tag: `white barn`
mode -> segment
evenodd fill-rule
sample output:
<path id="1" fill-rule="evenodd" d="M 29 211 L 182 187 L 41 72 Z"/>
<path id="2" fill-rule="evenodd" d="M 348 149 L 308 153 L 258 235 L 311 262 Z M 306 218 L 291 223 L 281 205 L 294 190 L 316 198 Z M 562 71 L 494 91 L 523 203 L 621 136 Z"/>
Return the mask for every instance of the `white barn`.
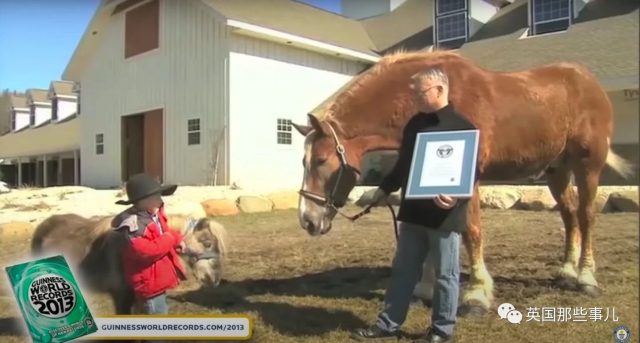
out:
<path id="1" fill-rule="evenodd" d="M 0 136 L 0 172 L 3 176 L 3 180 L 15 187 L 26 185 L 41 187 L 80 184 L 79 128 L 77 118 L 77 97 L 74 91 L 72 82 L 60 81 L 52 81 L 48 90 L 40 89 L 28 89 L 24 95 L 8 94 L 8 106 L 0 109 L 0 118 L 8 123 L 8 130 Z M 0 127 L 6 124 L 0 122 Z"/>
<path id="2" fill-rule="evenodd" d="M 234 184 L 243 188 L 295 188 L 301 181 L 302 137 L 292 130 L 291 121 L 305 123 L 310 110 L 379 57 L 370 50 L 368 37 L 361 25 L 352 20 L 293 1 L 232 1 L 198 0 L 174 1 L 160 0 L 130 1 L 105 1 L 95 15 L 63 75 L 63 79 L 76 81 L 80 85 L 81 165 L 82 183 L 94 187 L 118 186 L 132 174 L 143 171 L 156 175 L 164 181 L 185 184 Z M 281 20 L 292 14 L 300 17 L 299 21 Z M 335 30 L 342 30 L 347 37 L 341 39 Z M 305 37 L 298 34 L 294 30 L 304 31 Z"/>

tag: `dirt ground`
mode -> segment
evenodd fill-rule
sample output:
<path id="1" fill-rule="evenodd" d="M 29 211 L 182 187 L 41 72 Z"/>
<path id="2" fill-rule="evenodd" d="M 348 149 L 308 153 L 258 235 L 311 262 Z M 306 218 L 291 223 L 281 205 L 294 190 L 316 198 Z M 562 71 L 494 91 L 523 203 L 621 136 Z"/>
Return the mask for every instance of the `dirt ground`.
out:
<path id="1" fill-rule="evenodd" d="M 395 244 L 389 212 L 382 207 L 352 224 L 343 219 L 336 219 L 333 230 L 324 237 L 311 237 L 298 226 L 295 210 L 219 218 L 229 231 L 231 251 L 224 283 L 214 289 L 173 292 L 170 301 L 171 311 L 177 313 L 249 313 L 254 319 L 253 342 L 283 343 L 288 342 L 349 342 L 348 331 L 371 324 L 382 304 L 384 290 L 390 275 L 390 265 Z M 500 319 L 495 311 L 480 319 L 459 319 L 456 342 L 614 342 L 612 330 L 619 325 L 625 325 L 632 331 L 632 342 L 638 342 L 639 260 L 638 213 L 598 214 L 595 235 L 595 257 L 598 269 L 596 277 L 604 289 L 603 295 L 595 300 L 571 291 L 558 290 L 553 283 L 552 274 L 559 266 L 562 254 L 563 234 L 558 212 L 543 212 L 483 210 L 486 244 L 486 263 L 495 280 L 495 307 L 504 302 L 510 302 L 525 315 L 521 324 L 515 325 Z M 585 307 L 614 308 L 618 320 L 575 322 L 527 322 L 526 307 Z M 0 291 L 0 342 L 29 342 L 21 331 L 22 324 L 10 292 L 5 285 Z M 429 309 L 415 301 L 402 330 L 410 337 L 421 334 L 429 321 Z M 24 256 L 28 250 L 28 241 L 0 243 L 0 266 L 11 264 L 16 256 Z M 105 297 L 90 295 L 89 300 L 96 316 L 111 313 L 112 307 Z M 467 258 L 463 253 L 463 284 L 467 278 Z M 358 208 L 350 207 L 347 212 L 356 212 Z"/>

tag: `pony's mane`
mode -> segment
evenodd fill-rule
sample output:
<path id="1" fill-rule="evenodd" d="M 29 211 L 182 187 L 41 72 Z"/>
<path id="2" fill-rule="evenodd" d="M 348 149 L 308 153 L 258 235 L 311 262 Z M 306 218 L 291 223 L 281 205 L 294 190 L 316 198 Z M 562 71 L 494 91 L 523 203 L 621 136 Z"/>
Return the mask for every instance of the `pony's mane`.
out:
<path id="1" fill-rule="evenodd" d="M 227 232 L 222 224 L 216 221 L 211 218 L 204 216 L 200 216 L 194 215 L 195 213 L 190 214 L 192 215 L 174 214 L 167 214 L 169 226 L 175 230 L 177 230 L 184 234 L 187 227 L 187 221 L 190 217 L 197 220 L 204 219 L 208 220 L 208 227 L 210 232 L 214 236 L 218 243 L 218 247 L 220 254 L 222 257 L 226 256 L 227 246 Z M 197 211 L 198 214 L 201 211 Z"/>
<path id="2" fill-rule="evenodd" d="M 425 68 L 430 64 L 435 64 L 443 62 L 445 60 L 455 60 L 467 64 L 473 64 L 472 62 L 455 52 L 443 49 L 429 51 L 408 51 L 399 50 L 385 55 L 373 66 L 359 75 L 353 80 L 349 82 L 350 84 L 330 102 L 326 106 L 323 112 L 318 118 L 321 122 L 325 122 L 330 124 L 344 135 L 345 131 L 342 127 L 343 122 L 341 117 L 344 113 L 347 106 L 355 100 L 368 97 L 367 93 L 393 81 L 397 79 L 397 73 L 391 73 L 390 70 L 400 70 L 413 67 L 417 64 L 423 65 Z"/>

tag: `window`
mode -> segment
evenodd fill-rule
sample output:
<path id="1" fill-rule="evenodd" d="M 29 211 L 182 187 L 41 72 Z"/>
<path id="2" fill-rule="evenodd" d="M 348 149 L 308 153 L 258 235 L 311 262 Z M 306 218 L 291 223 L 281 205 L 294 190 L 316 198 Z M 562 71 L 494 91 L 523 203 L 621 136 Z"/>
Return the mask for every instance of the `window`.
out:
<path id="1" fill-rule="evenodd" d="M 96 153 L 97 155 L 101 155 L 104 154 L 104 135 L 102 134 L 96 134 Z"/>
<path id="2" fill-rule="evenodd" d="M 436 2 L 437 12 L 438 17 L 440 15 L 466 10 L 466 0 L 437 0 Z"/>
<path id="3" fill-rule="evenodd" d="M 153 0 L 135 8 L 125 13 L 125 46 L 124 48 L 125 58 L 127 58 L 141 54 L 145 52 L 153 50 L 159 47 L 159 0 Z"/>
<path id="4" fill-rule="evenodd" d="M 571 24 L 573 1 L 571 0 L 532 0 L 529 4 L 532 27 L 530 29 L 530 35 L 535 35 L 566 30 Z"/>
<path id="5" fill-rule="evenodd" d="M 30 106 L 30 126 L 34 126 L 35 125 L 35 121 L 36 115 L 35 117 L 36 111 L 36 106 L 37 105 L 33 104 L 31 105 Z"/>
<path id="6" fill-rule="evenodd" d="M 290 145 L 292 144 L 292 124 L 291 120 L 285 119 L 277 119 L 277 144 Z"/>
<path id="7" fill-rule="evenodd" d="M 58 119 L 58 99 L 56 98 L 55 97 L 52 101 L 51 117 L 54 121 Z"/>
<path id="8" fill-rule="evenodd" d="M 199 145 L 200 143 L 200 119 L 189 119 L 187 123 L 188 139 L 188 145 Z"/>
<path id="9" fill-rule="evenodd" d="M 443 47 L 453 49 L 458 48 L 467 41 L 468 35 L 468 9 L 466 0 L 435 0 L 436 11 L 435 40 L 437 47 Z"/>
<path id="10" fill-rule="evenodd" d="M 10 118 L 11 119 L 10 126 L 11 131 L 15 131 L 16 129 L 16 115 L 15 111 L 11 113 Z"/>

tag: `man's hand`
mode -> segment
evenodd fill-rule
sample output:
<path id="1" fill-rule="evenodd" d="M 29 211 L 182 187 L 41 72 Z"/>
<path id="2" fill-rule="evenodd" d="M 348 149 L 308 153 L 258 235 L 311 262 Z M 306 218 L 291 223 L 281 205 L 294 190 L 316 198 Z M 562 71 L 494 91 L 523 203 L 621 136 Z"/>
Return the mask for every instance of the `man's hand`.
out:
<path id="1" fill-rule="evenodd" d="M 449 209 L 453 208 L 456 204 L 457 203 L 457 199 L 441 194 L 439 194 L 434 200 L 437 206 L 443 209 Z"/>

